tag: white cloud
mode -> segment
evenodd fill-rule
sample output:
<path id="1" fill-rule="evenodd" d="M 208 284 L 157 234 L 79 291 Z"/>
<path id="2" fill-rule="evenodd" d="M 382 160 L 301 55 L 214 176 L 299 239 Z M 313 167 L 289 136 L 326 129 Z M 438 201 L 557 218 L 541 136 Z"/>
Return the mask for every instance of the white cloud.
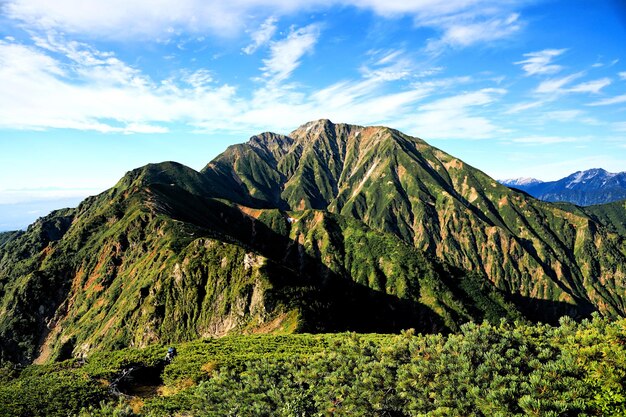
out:
<path id="1" fill-rule="evenodd" d="M 536 100 L 538 101 L 527 102 L 523 102 L 515 104 L 505 111 L 505 114 L 515 114 L 530 109 L 539 107 L 545 104 L 545 100 Z"/>
<path id="2" fill-rule="evenodd" d="M 205 88 L 213 83 L 213 77 L 210 71 L 206 69 L 200 69 L 193 72 L 184 74 L 182 80 L 189 85 L 197 89 Z"/>
<path id="3" fill-rule="evenodd" d="M 487 88 L 476 91 L 445 98 L 420 106 L 417 113 L 410 120 L 412 130 L 422 137 L 429 139 L 483 139 L 492 137 L 502 130 L 483 114 L 479 115 L 474 114 L 472 108 L 488 106 L 496 101 L 508 91 L 503 89 L 493 88 Z"/>
<path id="4" fill-rule="evenodd" d="M 270 45 L 270 57 L 263 60 L 264 67 L 262 69 L 264 72 L 264 76 L 274 82 L 281 82 L 288 78 L 291 74 L 300 64 L 301 60 L 304 55 L 312 52 L 319 36 L 319 27 L 313 24 L 299 29 L 292 28 L 289 34 L 286 38 L 279 41 L 272 42 Z"/>
<path id="5" fill-rule="evenodd" d="M 105 2 L 93 0 L 59 0 L 52 2 L 45 0 L 8 0 L 3 7 L 8 17 L 24 21 L 30 26 L 45 29 L 58 29 L 67 33 L 77 33 L 109 38 L 122 39 L 142 37 L 157 38 L 169 38 L 178 33 L 182 32 L 199 34 L 209 32 L 225 35 L 230 35 L 240 30 L 243 26 L 243 18 L 251 8 L 237 8 L 239 1 L 227 2 L 195 0 L 110 0 Z"/>
<path id="6" fill-rule="evenodd" d="M 225 117 L 233 114 L 234 89 L 226 84 L 209 89 L 205 86 L 200 86 L 202 73 L 194 73 L 186 81 L 194 86 L 182 87 L 168 81 L 158 85 L 135 69 L 128 66 L 112 56 L 75 45 L 60 46 L 52 49 L 64 52 L 68 63 L 53 58 L 43 50 L 18 44 L 0 41 L 0 127 L 31 129 L 62 128 L 129 133 L 155 133 L 167 131 L 167 127 L 163 125 L 173 121 L 190 120 L 206 117 Z"/>
<path id="7" fill-rule="evenodd" d="M 465 108 L 475 106 L 483 106 L 492 103 L 497 100 L 499 96 L 508 92 L 504 89 L 492 88 L 486 88 L 480 90 L 455 96 L 444 98 L 420 107 L 421 110 L 432 110 L 455 109 Z"/>
<path id="8" fill-rule="evenodd" d="M 601 78 L 603 79 L 594 80 L 578 84 L 567 90 L 569 92 L 588 93 L 592 93 L 596 94 L 600 92 L 601 89 L 611 84 L 611 79 L 607 78 Z"/>
<path id="9" fill-rule="evenodd" d="M 373 57 L 372 62 L 362 66 L 360 69 L 361 74 L 366 78 L 370 78 L 383 81 L 393 81 L 421 75 L 416 70 L 417 65 L 407 57 L 408 53 L 404 50 L 387 50 L 383 51 L 370 51 L 369 54 Z M 431 70 L 431 75 L 433 70 Z"/>
<path id="10" fill-rule="evenodd" d="M 552 64 L 552 60 L 567 51 L 567 49 L 546 49 L 541 51 L 524 54 L 527 59 L 520 61 L 514 63 L 520 65 L 527 75 L 534 75 L 553 74 L 561 71 L 563 67 L 559 65 Z"/>
<path id="11" fill-rule="evenodd" d="M 570 93 L 590 93 L 595 94 L 599 93 L 601 89 L 611 84 L 611 78 L 603 78 L 580 83 L 571 87 L 565 87 L 586 74 L 583 72 L 573 74 L 559 78 L 546 80 L 540 83 L 534 91 L 539 94 L 556 95 Z"/>
<path id="12" fill-rule="evenodd" d="M 600 106 L 611 105 L 615 104 L 626 103 L 626 94 L 622 95 L 620 95 L 613 97 L 600 100 L 594 102 L 589 104 L 591 106 Z"/>
<path id="13" fill-rule="evenodd" d="M 266 19 L 261 25 L 258 30 L 254 31 L 251 35 L 252 43 L 248 45 L 244 48 L 242 50 L 244 53 L 249 55 L 253 53 L 260 47 L 268 43 L 276 32 L 277 28 L 276 24 L 278 20 L 273 16 Z"/>
<path id="14" fill-rule="evenodd" d="M 570 121 L 574 120 L 579 119 L 586 114 L 581 110 L 574 109 L 572 110 L 562 110 L 552 111 L 545 113 L 545 116 L 550 119 L 560 121 Z"/>
<path id="15" fill-rule="evenodd" d="M 433 26 L 442 28 L 443 33 L 440 39 L 430 39 L 425 49 L 430 53 L 438 54 L 442 52 L 445 47 L 466 47 L 483 42 L 488 42 L 508 37 L 521 29 L 522 25 L 519 20 L 519 13 L 512 13 L 504 16 L 499 16 L 483 19 L 468 19 L 467 16 L 460 15 L 452 18 L 448 17 L 427 22 L 426 26 Z"/>
<path id="16" fill-rule="evenodd" d="M 455 46 L 462 46 L 481 41 L 489 41 L 509 35 L 521 28 L 515 8 L 521 4 L 515 1 L 481 0 L 448 0 L 444 2 L 437 0 L 241 0 L 219 1 L 194 0 L 109 0 L 105 2 L 94 0 L 5 0 L 3 10 L 9 18 L 20 20 L 29 26 L 45 29 L 57 29 L 67 33 L 77 33 L 116 39 L 134 39 L 139 38 L 168 39 L 179 34 L 199 34 L 209 33 L 224 36 L 236 35 L 251 22 L 266 18 L 346 6 L 370 11 L 388 18 L 403 16 L 412 16 L 418 26 L 432 27 L 443 32 L 442 42 Z"/>
<path id="17" fill-rule="evenodd" d="M 564 92 L 563 87 L 568 84 L 584 75 L 583 73 L 577 73 L 571 75 L 556 79 L 552 79 L 541 82 L 535 90 L 536 93 L 545 94 L 561 93 Z"/>
<path id="18" fill-rule="evenodd" d="M 515 138 L 510 140 L 510 142 L 522 144 L 533 145 L 546 145 L 566 143 L 573 143 L 580 142 L 588 140 L 588 138 L 578 137 L 549 136 L 526 136 L 528 137 Z"/>
<path id="19" fill-rule="evenodd" d="M 249 97 L 241 95 L 235 87 L 214 80 L 210 70 L 184 71 L 162 81 L 153 79 L 107 52 L 98 51 L 83 44 L 64 42 L 62 38 L 39 41 L 39 48 L 0 40 L 0 128 L 40 130 L 58 128 L 123 133 L 164 133 L 172 128 L 203 132 L 239 129 L 246 132 L 269 129 L 289 129 L 305 120 L 327 117 L 348 122 L 389 124 L 399 128 L 408 127 L 417 106 L 428 96 L 456 84 L 469 82 L 468 77 L 433 79 L 389 91 L 388 86 L 396 77 L 366 74 L 359 79 L 341 81 L 307 94 L 281 81 L 297 66 L 299 58 L 313 43 L 313 28 L 294 30 L 285 40 L 274 43 L 275 53 L 280 49 L 296 50 L 287 61 L 271 61 L 273 72 L 268 74 L 268 82 L 258 84 Z M 376 69 L 384 72 L 395 67 L 400 56 L 384 55 L 375 61 L 380 65 Z M 289 42 L 298 39 L 295 47 Z M 308 42 L 300 42 L 302 36 Z"/>
<path id="20" fill-rule="evenodd" d="M 621 80 L 626 80 L 626 71 L 624 72 L 619 72 L 618 75 L 619 76 Z"/>

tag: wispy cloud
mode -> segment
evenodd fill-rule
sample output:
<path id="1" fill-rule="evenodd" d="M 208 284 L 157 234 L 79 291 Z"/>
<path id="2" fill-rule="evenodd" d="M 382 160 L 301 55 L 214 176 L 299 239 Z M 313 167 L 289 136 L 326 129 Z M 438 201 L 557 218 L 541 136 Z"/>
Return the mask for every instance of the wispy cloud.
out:
<path id="1" fill-rule="evenodd" d="M 196 89 L 200 89 L 205 88 L 209 86 L 214 82 L 213 77 L 211 71 L 204 69 L 200 69 L 193 72 L 184 72 L 184 75 L 182 77 L 182 81 Z"/>
<path id="2" fill-rule="evenodd" d="M 560 93 L 564 91 L 563 87 L 569 84 L 573 81 L 585 75 L 582 72 L 571 74 L 571 75 L 555 79 L 551 79 L 543 81 L 539 85 L 535 90 L 536 93 L 543 94 L 549 94 Z"/>
<path id="3" fill-rule="evenodd" d="M 505 114 L 514 114 L 519 113 L 523 111 L 535 108 L 540 107 L 546 103 L 546 101 L 544 100 L 537 100 L 535 101 L 527 102 L 523 102 L 512 105 L 510 108 L 505 111 Z"/>
<path id="4" fill-rule="evenodd" d="M 566 143 L 570 143 L 583 142 L 589 139 L 586 137 L 575 137 L 553 136 L 526 136 L 528 137 L 523 137 L 511 139 L 510 142 L 521 144 L 532 145 L 548 145 Z"/>
<path id="5" fill-rule="evenodd" d="M 440 99 L 420 106 L 417 113 L 412 119 L 412 131 L 427 139 L 483 139 L 492 137 L 502 129 L 494 124 L 482 111 L 480 115 L 475 114 L 474 109 L 485 107 L 499 100 L 502 95 L 506 94 L 507 90 L 498 88 L 487 88 Z"/>
<path id="6" fill-rule="evenodd" d="M 545 116 L 550 119 L 560 121 L 571 121 L 576 119 L 580 119 L 581 117 L 585 116 L 585 112 L 581 110 L 577 109 L 571 109 L 569 110 L 560 110 L 552 111 L 545 113 Z"/>
<path id="7" fill-rule="evenodd" d="M 32 129 L 63 128 L 128 133 L 161 133 L 169 130 L 163 124 L 176 120 L 192 120 L 205 114 L 226 116 L 232 108 L 233 88 L 225 85 L 206 88 L 207 72 L 198 72 L 185 75 L 175 83 L 170 80 L 156 83 L 136 69 L 132 68 L 110 54 L 83 47 L 75 43 L 64 44 L 59 40 L 43 45 L 40 41 L 40 48 L 0 41 L 0 127 Z"/>
<path id="8" fill-rule="evenodd" d="M 521 26 L 517 9 L 519 2 L 491 0 L 450 0 L 446 1 L 420 0 L 391 1 L 387 0 L 245 0 L 223 1 L 187 0 L 159 0 L 157 4 L 150 0 L 112 0 L 105 2 L 89 0 L 6 0 L 2 6 L 4 14 L 10 18 L 19 20 L 32 28 L 57 29 L 67 33 L 77 33 L 116 39 L 135 39 L 139 37 L 157 39 L 170 38 L 180 33 L 197 34 L 211 33 L 220 36 L 231 36 L 241 32 L 252 22 L 269 18 L 310 11 L 317 11 L 337 7 L 352 7 L 373 12 L 387 18 L 413 16 L 416 25 L 434 28 L 442 32 L 441 43 L 454 46 L 465 46 L 482 41 L 489 41 L 507 36 L 519 30 Z M 265 27 L 271 32 L 272 22 Z"/>
<path id="9" fill-rule="evenodd" d="M 442 37 L 429 40 L 425 50 L 435 54 L 439 54 L 447 47 L 457 48 L 458 47 L 467 47 L 479 43 L 489 42 L 508 37 L 517 32 L 522 28 L 518 13 L 512 13 L 508 15 L 493 17 L 485 19 L 468 19 L 464 15 L 433 20 L 431 25 L 440 27 L 443 31 Z"/>
<path id="10" fill-rule="evenodd" d="M 437 78 L 411 83 L 407 79 L 403 87 L 386 88 L 406 73 L 400 70 L 401 55 L 390 52 L 376 56 L 370 71 L 363 71 L 359 79 L 340 81 L 307 93 L 284 82 L 315 43 L 317 30 L 313 27 L 292 30 L 286 37 L 271 44 L 269 57 L 264 68 L 266 82 L 258 83 L 252 91 L 244 95 L 236 87 L 216 81 L 210 70 L 181 71 L 163 80 L 156 80 L 121 61 L 112 53 L 99 51 L 83 44 L 65 42 L 60 38 L 38 40 L 39 46 L 28 46 L 15 42 L 0 41 L 0 128 L 41 130 L 58 128 L 125 133 L 166 133 L 172 126 L 196 132 L 213 132 L 225 130 L 232 132 L 293 128 L 303 121 L 325 117 L 357 123 L 382 123 L 405 128 L 420 103 L 429 96 L 453 85 L 468 82 L 469 77 Z"/>
<path id="11" fill-rule="evenodd" d="M 260 47 L 268 43 L 272 38 L 276 32 L 277 28 L 276 24 L 277 20 L 275 17 L 271 16 L 264 21 L 257 30 L 251 33 L 252 42 L 241 50 L 245 53 L 249 55 L 253 53 Z"/>
<path id="12" fill-rule="evenodd" d="M 546 49 L 541 51 L 524 54 L 525 59 L 514 63 L 522 66 L 522 68 L 528 76 L 535 75 L 553 74 L 563 70 L 562 66 L 552 63 L 553 59 L 563 54 L 568 49 Z"/>
<path id="13" fill-rule="evenodd" d="M 300 65 L 302 57 L 307 54 L 312 53 L 320 33 L 319 25 L 314 24 L 298 29 L 292 28 L 286 38 L 279 41 L 272 42 L 270 45 L 270 54 L 269 58 L 263 60 L 264 67 L 262 68 L 265 77 L 273 82 L 281 82 L 288 78 L 295 69 Z"/>
<path id="14" fill-rule="evenodd" d="M 626 94 L 622 95 L 620 95 L 596 101 L 589 104 L 591 106 L 602 106 L 611 105 L 615 104 L 626 103 Z"/>
<path id="15" fill-rule="evenodd" d="M 540 83 L 535 90 L 535 93 L 542 94 L 550 94 L 554 95 L 570 93 L 588 93 L 597 94 L 605 87 L 611 84 L 612 82 L 610 78 L 603 78 L 580 83 L 571 87 L 566 87 L 575 80 L 580 78 L 585 75 L 582 71 L 571 75 L 559 78 L 546 80 Z"/>
<path id="16" fill-rule="evenodd" d="M 601 89 L 611 84 L 611 78 L 603 78 L 578 84 L 567 90 L 567 92 L 582 93 L 591 93 L 595 94 L 599 93 Z"/>
<path id="17" fill-rule="evenodd" d="M 626 80 L 626 71 L 624 72 L 619 72 L 618 75 L 619 76 L 621 80 Z"/>
<path id="18" fill-rule="evenodd" d="M 420 74 L 416 70 L 417 65 L 412 60 L 408 58 L 408 53 L 402 49 L 397 50 L 370 51 L 371 62 L 361 66 L 360 71 L 364 77 L 384 81 L 392 81 L 404 79 L 410 76 L 419 76 Z"/>

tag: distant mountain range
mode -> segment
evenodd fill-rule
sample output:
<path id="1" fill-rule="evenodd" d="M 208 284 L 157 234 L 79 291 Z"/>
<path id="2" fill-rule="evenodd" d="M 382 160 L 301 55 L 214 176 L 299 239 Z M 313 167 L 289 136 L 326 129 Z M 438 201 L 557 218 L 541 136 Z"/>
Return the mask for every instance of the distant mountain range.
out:
<path id="1" fill-rule="evenodd" d="M 56 211 L 30 225 L 27 231 L 0 233 L 0 360 L 27 362 L 70 358 L 93 350 L 176 342 L 235 333 L 278 333 L 330 331 L 393 332 L 413 327 L 420 332 L 455 331 L 466 321 L 530 320 L 555 323 L 562 314 L 582 318 L 594 311 L 613 317 L 626 315 L 626 207 L 621 203 L 587 207 L 543 202 L 503 185 L 464 162 L 418 139 L 387 127 L 338 124 L 323 119 L 306 124 L 287 135 L 263 133 L 227 149 L 199 172 L 174 162 L 151 164 L 128 172 L 113 188 L 83 201 L 77 208 Z"/>
<path id="2" fill-rule="evenodd" d="M 524 191 L 538 199 L 551 202 L 569 202 L 581 206 L 585 206 L 608 203 L 626 199 L 626 172 L 611 173 L 599 168 L 583 171 L 579 171 L 557 181 L 544 182 L 533 178 L 524 178 L 500 180 L 502 184 Z"/>

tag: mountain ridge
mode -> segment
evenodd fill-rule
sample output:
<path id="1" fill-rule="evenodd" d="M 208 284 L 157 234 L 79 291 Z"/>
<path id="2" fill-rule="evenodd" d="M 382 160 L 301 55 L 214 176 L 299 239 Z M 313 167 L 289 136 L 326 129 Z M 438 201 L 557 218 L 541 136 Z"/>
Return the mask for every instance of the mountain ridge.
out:
<path id="1" fill-rule="evenodd" d="M 626 172 L 611 173 L 601 168 L 594 168 L 588 170 L 578 171 L 558 180 L 545 182 L 537 180 L 524 182 L 519 179 L 501 180 L 502 184 L 522 190 L 543 201 L 556 202 L 568 202 L 583 206 L 588 206 L 598 204 L 604 204 L 626 199 Z"/>
<path id="2" fill-rule="evenodd" d="M 26 232 L 0 236 L 0 342 L 2 358 L 20 361 L 44 361 L 101 349 L 181 341 L 232 333 L 354 330 L 365 331 L 397 331 L 411 326 L 425 332 L 457 329 L 462 322 L 505 317 L 555 322 L 562 314 L 583 318 L 594 310 L 610 316 L 624 315 L 626 249 L 623 220 L 626 208 L 618 205 L 589 212 L 575 206 L 543 203 L 500 184 L 480 171 L 418 139 L 389 128 L 348 125 L 322 120 L 307 123 L 286 136 L 264 132 L 245 143 L 231 146 L 199 172 L 174 162 L 154 163 L 127 173 L 114 187 L 81 203 L 77 208 L 54 213 L 30 226 Z"/>

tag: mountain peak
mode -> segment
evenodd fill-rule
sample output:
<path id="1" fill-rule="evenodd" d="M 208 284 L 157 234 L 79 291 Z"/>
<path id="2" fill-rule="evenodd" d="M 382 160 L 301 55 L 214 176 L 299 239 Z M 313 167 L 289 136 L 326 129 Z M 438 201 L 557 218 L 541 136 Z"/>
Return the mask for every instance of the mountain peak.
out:
<path id="1" fill-rule="evenodd" d="M 315 131 L 322 131 L 328 127 L 333 127 L 335 124 L 328 119 L 320 119 L 316 120 L 310 121 L 300 126 L 292 132 L 298 132 L 302 131 L 306 132 Z"/>
<path id="2" fill-rule="evenodd" d="M 249 140 L 247 144 L 255 148 L 261 149 L 273 153 L 278 152 L 282 154 L 288 151 L 288 150 L 295 141 L 290 137 L 270 132 L 265 132 L 258 135 L 252 136 Z"/>
<path id="3" fill-rule="evenodd" d="M 514 178 L 499 180 L 499 182 L 505 185 L 510 186 L 529 186 L 542 183 L 543 181 L 530 177 L 522 177 L 518 178 Z"/>

